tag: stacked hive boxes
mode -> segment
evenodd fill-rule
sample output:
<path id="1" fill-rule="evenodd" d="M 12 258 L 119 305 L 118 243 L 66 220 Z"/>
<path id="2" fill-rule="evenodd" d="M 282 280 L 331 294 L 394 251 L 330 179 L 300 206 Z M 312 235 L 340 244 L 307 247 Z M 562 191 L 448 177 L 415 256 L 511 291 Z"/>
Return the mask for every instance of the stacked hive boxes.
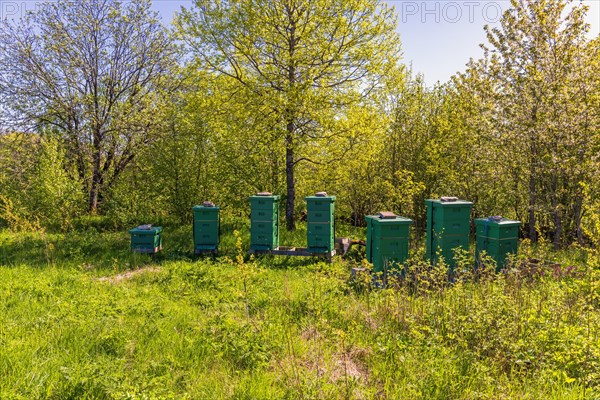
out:
<path id="1" fill-rule="evenodd" d="M 219 212 L 220 208 L 216 206 L 211 202 L 205 202 L 201 205 L 193 207 L 194 219 L 193 231 L 194 245 L 194 251 L 196 255 L 207 251 L 215 252 L 218 250 L 219 238 Z"/>
<path id="2" fill-rule="evenodd" d="M 495 260 L 497 272 L 505 266 L 507 255 L 511 253 L 516 253 L 518 248 L 518 233 L 521 222 L 507 219 L 500 217 L 490 217 L 475 220 L 476 228 L 476 261 L 480 262 L 480 253 L 485 250 L 490 257 Z"/>
<path id="3" fill-rule="evenodd" d="M 333 251 L 334 247 L 335 234 L 334 229 L 335 196 L 329 196 L 324 192 L 320 192 L 313 196 L 306 197 L 307 207 L 307 221 L 308 225 L 307 234 L 307 238 L 308 250 L 312 252 L 329 252 Z"/>
<path id="4" fill-rule="evenodd" d="M 280 196 L 266 192 L 262 192 L 250 197 L 251 213 L 251 235 L 250 250 L 276 250 L 279 246 L 279 206 Z"/>
<path id="5" fill-rule="evenodd" d="M 373 264 L 373 272 L 378 273 L 382 272 L 384 273 L 393 268 L 397 268 L 400 264 L 404 263 L 408 257 L 409 234 L 409 230 L 412 220 L 398 216 L 389 212 L 382 212 L 377 215 L 366 216 L 367 230 L 366 252 L 367 260 Z"/>
<path id="6" fill-rule="evenodd" d="M 437 264 L 439 256 L 443 257 L 445 263 L 452 268 L 455 266 L 454 255 L 454 249 L 459 248 L 469 251 L 470 215 L 473 203 L 452 197 L 443 197 L 440 199 L 433 199 L 425 200 L 427 208 L 427 226 L 426 257 L 433 264 Z"/>

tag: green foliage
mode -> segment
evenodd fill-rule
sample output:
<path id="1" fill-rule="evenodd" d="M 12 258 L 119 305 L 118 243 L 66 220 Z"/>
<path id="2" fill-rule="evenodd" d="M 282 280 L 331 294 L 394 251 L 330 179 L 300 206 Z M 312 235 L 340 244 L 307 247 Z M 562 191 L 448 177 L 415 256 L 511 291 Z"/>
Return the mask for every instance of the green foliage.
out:
<path id="1" fill-rule="evenodd" d="M 171 41 L 167 32 L 150 8 L 151 4 L 149 0 L 135 0 L 131 2 L 83 0 L 74 3 L 68 0 L 41 3 L 17 23 L 6 20 L 0 22 L 0 65 L 3 72 L 0 78 L 0 96 L 6 116 L 5 123 L 19 131 L 42 133 L 49 128 L 60 137 L 65 154 L 63 163 L 76 170 L 82 186 L 80 190 L 87 196 L 89 212 L 96 212 L 105 192 L 111 187 L 140 151 L 157 137 L 157 130 L 163 124 L 161 110 L 165 94 L 173 90 L 172 80 L 167 76 L 172 72 L 177 48 Z"/>
<path id="2" fill-rule="evenodd" d="M 320 2 L 250 0 L 214 3 L 199 0 L 176 16 L 174 28 L 189 57 L 175 67 L 173 58 L 180 50 L 157 22 L 146 0 L 130 4 L 82 2 L 74 8 L 62 1 L 48 6 L 48 13 L 31 14 L 23 26 L 1 25 L 6 37 L 0 47 L 0 63 L 7 67 L 0 95 L 12 106 L 4 110 L 34 134 L 3 134 L 0 139 L 0 224 L 14 230 L 67 229 L 79 219 L 84 194 L 91 209 L 100 204 L 105 226 L 115 229 L 143 222 L 169 221 L 190 222 L 192 206 L 208 199 L 216 202 L 234 218 L 248 217 L 248 195 L 265 190 L 282 195 L 289 229 L 304 209 L 304 202 L 294 200 L 324 190 L 337 197 L 337 219 L 362 225 L 365 214 L 387 210 L 412 218 L 417 239 L 425 232 L 425 199 L 451 195 L 474 201 L 473 216 L 500 215 L 525 222 L 521 231 L 534 241 L 550 239 L 556 248 L 574 242 L 586 246 L 597 242 L 598 163 L 600 107 L 600 39 L 586 39 L 585 6 L 570 7 L 568 0 L 515 1 L 498 26 L 489 30 L 483 59 L 472 61 L 448 83 L 427 87 L 423 77 L 399 65 L 400 49 L 392 10 L 377 0 Z M 140 71 L 156 65 L 143 84 L 114 89 L 129 81 L 121 76 L 101 79 L 99 93 L 88 91 L 94 67 L 83 62 L 81 52 L 62 51 L 86 45 L 88 33 L 137 32 L 144 27 L 152 31 L 127 42 L 132 61 L 121 72 L 127 75 L 140 59 L 140 50 L 150 46 Z M 59 58 L 63 63 L 43 62 L 47 85 L 28 84 L 36 74 L 24 75 L 16 54 L 43 60 Z M 80 90 L 60 92 L 58 97 L 46 92 L 73 75 Z M 24 35 L 40 46 L 30 53 L 15 39 Z M 107 72 L 117 63 L 107 52 L 100 57 Z M 99 119 L 94 116 L 94 101 L 110 112 Z M 95 24 L 93 15 L 107 13 L 104 24 Z M 46 138 L 50 126 L 57 143 Z M 55 42 L 72 34 L 61 47 Z M 28 91 L 31 86 L 39 92 L 37 98 Z"/>
<path id="3" fill-rule="evenodd" d="M 568 8 L 569 0 L 520 1 L 513 0 L 511 9 L 505 12 L 498 27 L 486 27 L 488 44 L 484 46 L 485 54 L 484 59 L 470 63 L 465 74 L 460 74 L 454 82 L 458 93 L 467 93 L 471 99 L 480 102 L 476 109 L 487 124 L 476 118 L 466 122 L 465 128 L 475 134 L 479 145 L 475 154 L 481 151 L 493 161 L 492 168 L 499 168 L 492 177 L 508 196 L 492 192 L 504 203 L 507 210 L 512 208 L 520 218 L 528 220 L 528 235 L 533 240 L 537 240 L 538 235 L 551 234 L 555 248 L 574 238 L 582 242 L 581 221 L 584 201 L 581 183 L 591 182 L 597 167 L 593 148 L 598 139 L 598 106 L 596 92 L 598 45 L 586 39 L 587 27 L 584 22 L 586 7 L 581 5 Z"/>
<path id="4" fill-rule="evenodd" d="M 78 178 L 75 169 L 68 170 L 69 166 L 64 163 L 65 155 L 55 137 L 48 136 L 42 141 L 39 152 L 29 179 L 30 184 L 27 203 L 31 210 L 31 214 L 39 218 L 44 226 L 57 225 L 63 230 L 71 227 L 73 218 L 83 213 L 85 209 L 85 197 L 81 189 L 83 184 Z"/>
<path id="5" fill-rule="evenodd" d="M 14 162 L 7 170 L 15 172 L 11 180 L 7 180 L 0 190 L 0 218 L 11 230 L 35 230 L 43 227 L 48 228 L 53 227 L 65 231 L 72 227 L 73 219 L 82 214 L 85 208 L 84 195 L 81 190 L 82 184 L 73 168 L 65 161 L 65 154 L 58 140 L 53 135 L 45 135 L 37 142 L 32 144 L 30 140 L 24 140 L 30 147 L 24 148 L 22 143 L 8 147 L 13 150 Z M 10 138 L 4 138 L 7 144 Z"/>
<path id="6" fill-rule="evenodd" d="M 385 81 L 398 71 L 399 41 L 394 29 L 395 20 L 391 9 L 379 0 L 341 1 L 279 1 L 269 2 L 250 0 L 218 3 L 198 0 L 192 9 L 183 9 L 176 22 L 180 34 L 196 58 L 194 65 L 214 73 L 220 80 L 228 82 L 220 90 L 229 90 L 228 97 L 245 109 L 237 114 L 250 130 L 251 138 L 246 138 L 245 149 L 266 150 L 258 156 L 275 165 L 276 180 L 286 181 L 286 220 L 289 231 L 295 229 L 296 170 L 302 163 L 319 164 L 332 162 L 354 146 L 352 140 L 334 140 L 348 136 L 341 123 L 353 107 L 368 105 Z M 260 143 L 258 147 L 247 145 L 256 141 Z M 332 140 L 343 148 L 330 146 Z M 219 111 L 224 112 L 227 108 L 219 107 Z"/>

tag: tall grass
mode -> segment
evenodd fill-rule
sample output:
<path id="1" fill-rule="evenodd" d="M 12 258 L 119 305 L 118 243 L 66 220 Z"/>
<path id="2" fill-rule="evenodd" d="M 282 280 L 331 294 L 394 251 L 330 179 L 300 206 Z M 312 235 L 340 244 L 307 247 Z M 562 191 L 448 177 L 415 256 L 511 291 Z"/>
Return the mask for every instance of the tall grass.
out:
<path id="1" fill-rule="evenodd" d="M 1 399 L 112 399 L 272 399 L 276 398 L 357 399 L 590 399 L 600 397 L 600 319 L 598 258 L 577 250 L 559 256 L 562 265 L 532 266 L 527 260 L 547 250 L 525 245 L 512 269 L 500 275 L 472 270 L 470 256 L 466 253 L 451 284 L 443 267 L 428 269 L 417 251 L 404 279 L 391 279 L 385 288 L 377 288 L 369 277 L 350 278 L 350 269 L 358 264 L 338 259 L 331 265 L 312 260 L 272 257 L 249 259 L 245 254 L 247 227 L 233 223 L 224 228 L 222 257 L 193 260 L 187 228 L 172 227 L 162 256 L 155 258 L 128 254 L 128 235 L 116 232 L 85 231 L 64 235 L 32 235 L 0 233 L 0 393 Z M 231 232 L 239 230 L 239 240 Z"/>

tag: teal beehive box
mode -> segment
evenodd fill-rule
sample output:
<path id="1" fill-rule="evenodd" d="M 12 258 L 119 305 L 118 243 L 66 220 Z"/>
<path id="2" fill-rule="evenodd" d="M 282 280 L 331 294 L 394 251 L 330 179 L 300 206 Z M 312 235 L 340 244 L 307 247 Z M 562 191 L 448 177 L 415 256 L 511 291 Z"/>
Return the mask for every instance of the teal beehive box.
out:
<path id="1" fill-rule="evenodd" d="M 496 262 L 496 271 L 499 271 L 506 266 L 506 259 L 509 254 L 515 254 L 518 249 L 518 240 L 519 228 L 522 222 L 496 216 L 494 217 L 475 219 L 476 231 L 476 259 L 479 264 L 480 258 L 480 253 L 485 250 L 488 255 Z"/>
<path id="2" fill-rule="evenodd" d="M 131 237 L 131 251 L 140 253 L 151 254 L 155 254 L 162 250 L 162 227 L 154 227 L 151 225 L 141 225 L 128 231 Z"/>
<path id="3" fill-rule="evenodd" d="M 398 270 L 400 265 L 404 263 L 408 258 L 409 241 L 410 225 L 414 222 L 410 219 L 398 216 L 390 212 L 381 212 L 377 215 L 365 216 L 367 227 L 366 253 L 367 261 L 373 264 L 373 272 L 378 273 L 384 273 L 394 269 Z"/>
<path id="4" fill-rule="evenodd" d="M 208 252 L 212 252 L 216 253 L 218 251 L 219 239 L 220 215 L 220 208 L 216 206 L 212 202 L 206 201 L 201 205 L 193 206 L 193 212 L 194 216 L 193 227 L 194 252 L 196 255 Z"/>
<path id="5" fill-rule="evenodd" d="M 279 246 L 279 206 L 280 196 L 265 192 L 261 192 L 250 197 L 251 221 L 250 250 L 276 250 Z"/>
<path id="6" fill-rule="evenodd" d="M 425 200 L 427 212 L 426 253 L 426 257 L 434 266 L 438 261 L 439 256 L 443 257 L 445 263 L 449 265 L 451 269 L 455 266 L 454 255 L 454 249 L 460 248 L 468 251 L 469 247 L 470 221 L 470 216 L 473 203 L 468 201 L 458 199 L 454 197 L 443 197 L 439 199 L 431 199 Z"/>
<path id="7" fill-rule="evenodd" d="M 313 252 L 330 252 L 334 250 L 335 234 L 334 221 L 336 196 L 329 196 L 324 192 L 319 192 L 313 196 L 309 196 L 305 198 L 307 205 L 307 250 Z"/>

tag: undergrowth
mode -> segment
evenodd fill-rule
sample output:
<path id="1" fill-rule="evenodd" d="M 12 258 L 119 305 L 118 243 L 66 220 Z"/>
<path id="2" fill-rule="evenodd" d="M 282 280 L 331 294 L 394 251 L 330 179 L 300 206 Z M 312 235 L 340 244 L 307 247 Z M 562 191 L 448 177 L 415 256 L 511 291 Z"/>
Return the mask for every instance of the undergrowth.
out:
<path id="1" fill-rule="evenodd" d="M 165 254 L 155 258 L 129 254 L 127 235 L 116 232 L 84 231 L 65 235 L 0 233 L 0 398 L 5 399 L 128 399 L 375 399 L 590 399 L 600 397 L 600 267 L 598 254 L 581 248 L 558 254 L 524 243 L 505 271 L 496 275 L 488 262 L 475 270 L 470 253 L 457 254 L 457 267 L 451 277 L 442 263 L 433 268 L 422 261 L 422 252 L 416 249 L 403 274 L 389 276 L 385 286 L 362 272 L 351 278 L 350 270 L 362 264 L 336 258 L 333 264 L 280 257 L 249 258 L 246 254 L 244 227 L 232 225 L 225 237 L 222 257 L 192 259 L 185 228 L 175 229 L 165 242 Z"/>

